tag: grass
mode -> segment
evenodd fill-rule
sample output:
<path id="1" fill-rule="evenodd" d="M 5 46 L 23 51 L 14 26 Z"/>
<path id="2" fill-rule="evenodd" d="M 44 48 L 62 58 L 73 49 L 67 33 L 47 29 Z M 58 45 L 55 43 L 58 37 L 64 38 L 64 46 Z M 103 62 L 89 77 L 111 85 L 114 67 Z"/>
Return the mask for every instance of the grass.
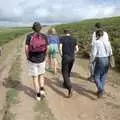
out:
<path id="1" fill-rule="evenodd" d="M 20 28 L 13 28 L 15 29 L 11 28 L 7 29 L 8 28 L 1 29 L 2 31 L 0 33 L 0 48 L 2 45 L 3 50 L 2 51 L 2 56 L 0 56 L 0 63 L 4 62 L 5 59 L 6 61 L 6 59 L 11 53 L 14 49 L 14 48 L 18 43 L 18 41 L 16 40 L 12 40 L 20 36 L 25 34 L 26 33 L 30 31 L 30 28 L 22 28 L 24 29 Z M 24 41 L 24 38 L 23 39 Z"/>
<path id="2" fill-rule="evenodd" d="M 35 109 L 34 109 L 37 115 L 36 114 L 35 120 L 56 120 L 49 107 L 48 108 L 48 104 L 46 100 L 42 100 L 44 101 L 38 102 L 36 104 Z"/>
<path id="3" fill-rule="evenodd" d="M 0 46 L 1 46 L 6 43 L 7 43 L 12 40 L 26 33 L 31 31 L 31 29 L 30 28 L 26 28 L 20 29 L 22 28 L 18 28 L 14 29 L 8 30 L 6 28 L 6 32 L 4 29 L 3 33 L 1 30 L 0 35 Z"/>
<path id="4" fill-rule="evenodd" d="M 9 72 L 9 76 L 8 77 L 5 81 L 4 85 L 7 87 L 9 87 L 9 88 L 6 94 L 6 103 L 3 110 L 4 110 L 4 112 L 3 119 L 1 120 L 13 120 L 15 119 L 15 115 L 12 113 L 11 109 L 12 105 L 17 104 L 18 102 L 17 98 L 18 94 L 18 91 L 16 89 L 18 86 L 20 82 L 20 73 L 21 69 L 20 60 L 21 62 L 20 57 L 21 57 L 20 54 L 21 44 L 18 45 L 20 46 L 18 46 L 14 61 Z"/>

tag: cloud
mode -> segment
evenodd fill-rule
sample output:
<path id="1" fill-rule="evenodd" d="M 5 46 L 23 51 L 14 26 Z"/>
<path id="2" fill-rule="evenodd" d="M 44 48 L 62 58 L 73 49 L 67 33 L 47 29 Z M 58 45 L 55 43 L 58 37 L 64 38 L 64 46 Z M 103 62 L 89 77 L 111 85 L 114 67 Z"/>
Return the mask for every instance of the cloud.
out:
<path id="1" fill-rule="evenodd" d="M 0 22 L 2 25 L 5 21 L 8 24 L 14 23 L 15 24 L 29 24 L 36 20 L 38 20 L 43 24 L 63 23 L 64 23 L 76 21 L 79 21 L 83 19 L 93 18 L 97 18 L 113 16 L 120 15 L 119 11 L 120 9 L 120 4 L 119 0 L 113 1 L 115 0 L 105 0 L 107 1 L 101 0 L 59 0 L 61 1 L 53 0 L 33 0 L 35 1 L 29 0 L 11 0 L 9 3 L 8 0 L 3 0 L 5 1 L 0 1 Z"/>

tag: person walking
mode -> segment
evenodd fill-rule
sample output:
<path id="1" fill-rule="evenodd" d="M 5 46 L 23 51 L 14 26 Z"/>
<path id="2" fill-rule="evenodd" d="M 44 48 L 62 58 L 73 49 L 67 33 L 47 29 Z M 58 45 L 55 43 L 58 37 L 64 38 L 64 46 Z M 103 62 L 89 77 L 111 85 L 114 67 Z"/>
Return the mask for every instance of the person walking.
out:
<path id="1" fill-rule="evenodd" d="M 64 32 L 65 36 L 62 36 L 60 39 L 60 54 L 62 57 L 62 73 L 64 82 L 63 83 L 64 89 L 65 87 L 68 91 L 67 97 L 71 97 L 72 95 L 72 86 L 70 78 L 71 70 L 73 66 L 75 58 L 75 53 L 79 52 L 78 51 L 78 46 L 75 38 L 72 37 L 69 30 L 64 30 Z"/>
<path id="2" fill-rule="evenodd" d="M 93 32 L 91 46 L 91 51 L 93 48 L 93 46 L 96 41 L 97 37 L 96 39 L 96 31 L 102 29 L 103 29 L 101 23 L 97 22 L 95 25 L 95 31 Z M 91 64 L 90 61 L 92 60 L 89 60 L 89 76 L 88 80 L 92 82 L 94 82 L 93 75 L 94 77 L 94 70 L 95 62 Z M 103 36 L 102 36 L 105 41 L 105 42 L 109 42 L 108 32 L 107 34 L 107 32 L 103 30 Z M 90 56 L 91 56 L 91 55 L 90 54 Z"/>
<path id="3" fill-rule="evenodd" d="M 50 28 L 48 31 L 48 42 L 49 46 L 48 51 L 48 68 L 51 69 L 53 68 L 54 69 L 54 73 L 57 73 L 57 66 L 56 55 L 58 51 L 59 38 L 58 37 L 56 34 L 57 34 L 55 28 Z"/>
<path id="4" fill-rule="evenodd" d="M 45 60 L 47 51 L 48 43 L 47 37 L 42 33 L 40 32 L 41 28 L 41 24 L 38 22 L 34 22 L 32 28 L 34 32 L 27 35 L 26 40 L 25 51 L 28 62 L 28 67 L 29 75 L 31 75 L 32 76 L 33 82 L 36 92 L 36 99 L 39 100 L 43 99 L 43 97 L 45 97 L 44 80 L 44 76 L 43 76 L 45 72 Z"/>
<path id="5" fill-rule="evenodd" d="M 94 43 L 91 54 L 91 63 L 92 65 L 95 61 L 94 74 L 94 78 L 97 88 L 97 94 L 98 98 L 102 97 L 104 92 L 105 83 L 107 78 L 107 75 L 109 67 L 110 59 L 109 59 L 111 55 L 112 57 L 112 50 L 111 45 L 109 41 L 107 43 L 105 38 L 104 35 L 104 31 L 101 29 L 100 29 L 96 31 L 96 41 L 94 41 Z"/>

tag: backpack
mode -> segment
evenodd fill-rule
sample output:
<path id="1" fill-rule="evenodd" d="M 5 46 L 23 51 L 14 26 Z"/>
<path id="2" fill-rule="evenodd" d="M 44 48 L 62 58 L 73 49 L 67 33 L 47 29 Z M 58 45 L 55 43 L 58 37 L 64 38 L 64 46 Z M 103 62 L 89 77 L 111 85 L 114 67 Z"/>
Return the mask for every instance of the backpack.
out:
<path id="1" fill-rule="evenodd" d="M 47 42 L 45 36 L 42 34 L 38 34 L 34 33 L 31 37 L 31 38 L 29 46 L 29 51 L 32 52 L 46 52 L 47 48 Z"/>

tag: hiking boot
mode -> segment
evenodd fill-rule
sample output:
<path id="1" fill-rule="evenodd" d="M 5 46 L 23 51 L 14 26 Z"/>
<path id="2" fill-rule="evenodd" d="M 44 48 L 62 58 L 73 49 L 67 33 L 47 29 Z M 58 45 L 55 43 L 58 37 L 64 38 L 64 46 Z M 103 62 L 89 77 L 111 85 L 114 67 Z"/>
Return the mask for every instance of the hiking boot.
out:
<path id="1" fill-rule="evenodd" d="M 91 76 L 88 78 L 88 82 L 89 81 L 93 83 L 96 81 L 94 80 L 93 76 Z"/>
<path id="2" fill-rule="evenodd" d="M 68 98 L 72 97 L 72 90 L 70 90 L 72 89 L 68 90 L 68 95 L 67 96 Z"/>
<path id="3" fill-rule="evenodd" d="M 36 100 L 39 101 L 41 100 L 41 96 L 40 93 L 37 93 L 36 96 Z"/>
<path id="4" fill-rule="evenodd" d="M 103 91 L 98 91 L 97 93 L 97 97 L 100 98 L 104 97 L 103 96 Z"/>

